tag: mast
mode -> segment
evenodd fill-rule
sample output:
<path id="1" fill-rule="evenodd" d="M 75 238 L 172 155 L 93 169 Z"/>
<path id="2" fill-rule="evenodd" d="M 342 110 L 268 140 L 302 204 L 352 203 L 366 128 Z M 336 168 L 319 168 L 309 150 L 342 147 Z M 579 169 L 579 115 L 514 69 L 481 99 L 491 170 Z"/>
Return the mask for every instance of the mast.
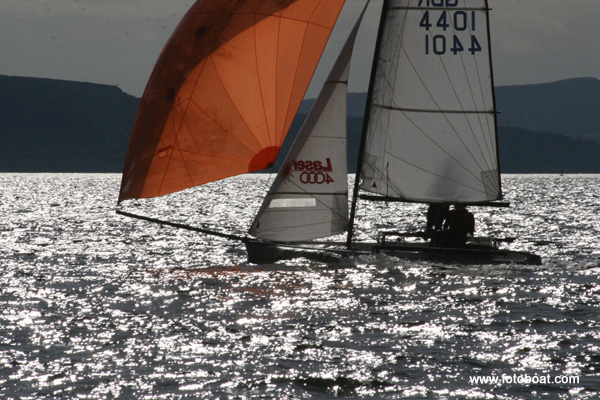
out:
<path id="1" fill-rule="evenodd" d="M 353 192 L 348 228 L 348 232 L 346 245 L 349 249 L 352 244 L 353 230 L 356 212 L 358 197 L 360 182 L 360 176 L 362 172 L 363 154 L 366 143 L 367 131 L 370 115 L 369 111 L 371 107 L 372 99 L 373 84 L 375 79 L 377 64 L 384 26 L 389 0 L 384 0 L 381 13 L 380 21 L 373 60 L 370 79 L 369 87 L 363 120 L 363 126 L 360 143 Z"/>

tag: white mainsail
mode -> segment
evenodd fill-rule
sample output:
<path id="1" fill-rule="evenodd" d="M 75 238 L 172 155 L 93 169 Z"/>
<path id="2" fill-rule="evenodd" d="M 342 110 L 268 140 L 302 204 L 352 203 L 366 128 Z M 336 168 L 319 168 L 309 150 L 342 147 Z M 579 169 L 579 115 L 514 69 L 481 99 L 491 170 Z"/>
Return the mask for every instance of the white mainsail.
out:
<path id="1" fill-rule="evenodd" d="M 292 146 L 251 227 L 250 232 L 254 236 L 273 241 L 294 242 L 326 237 L 344 232 L 348 226 L 347 140 L 346 113 L 347 83 L 353 47 L 362 17 L 362 13 L 353 30 L 349 36 L 332 70 Z"/>
<path id="2" fill-rule="evenodd" d="M 501 199 L 494 98 L 489 40 L 487 0 L 385 0 L 379 46 L 375 63 L 367 112 L 366 139 L 364 148 L 360 188 L 369 192 L 410 201 L 434 203 L 475 203 Z"/>

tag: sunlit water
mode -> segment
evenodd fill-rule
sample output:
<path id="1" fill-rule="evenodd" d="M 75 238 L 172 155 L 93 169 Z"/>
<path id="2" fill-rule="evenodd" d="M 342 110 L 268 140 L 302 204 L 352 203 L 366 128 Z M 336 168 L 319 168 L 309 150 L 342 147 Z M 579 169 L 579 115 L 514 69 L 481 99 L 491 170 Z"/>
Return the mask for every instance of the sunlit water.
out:
<path id="1" fill-rule="evenodd" d="M 600 176 L 503 176 L 506 197 L 514 205 L 509 209 L 486 208 L 476 209 L 477 233 L 519 238 L 509 248 L 540 253 L 543 266 L 460 266 L 413 262 L 377 255 L 326 265 L 302 259 L 266 265 L 246 264 L 244 247 L 234 242 L 115 215 L 119 175 L 26 175 L 4 174 L 0 178 L 0 399 L 72 398 L 77 399 L 303 399 L 307 398 L 414 399 L 462 399 L 597 398 L 600 391 L 600 198 Z M 259 206 L 259 195 L 265 188 L 265 176 L 255 176 L 151 201 L 130 202 L 126 207 L 144 214 L 194 225 L 217 227 L 242 236 Z M 422 229 L 424 206 L 395 204 L 360 205 L 359 237 L 374 237 L 378 229 Z M 547 382 L 541 378 L 576 377 L 580 382 Z M 473 377 L 505 379 L 497 383 L 472 382 Z"/>

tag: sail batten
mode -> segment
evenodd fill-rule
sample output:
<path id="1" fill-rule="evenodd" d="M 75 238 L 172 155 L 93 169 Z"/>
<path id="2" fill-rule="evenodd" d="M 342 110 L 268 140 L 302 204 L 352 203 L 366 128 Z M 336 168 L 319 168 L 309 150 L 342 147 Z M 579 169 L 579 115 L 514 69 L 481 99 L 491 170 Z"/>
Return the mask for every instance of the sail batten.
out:
<path id="1" fill-rule="evenodd" d="M 434 7 L 422 6 L 413 6 L 415 7 L 407 6 L 391 6 L 387 9 L 392 10 L 413 10 L 428 11 L 426 10 L 438 11 L 442 10 L 449 11 L 455 11 L 459 10 L 464 11 L 486 11 L 490 9 L 488 8 L 466 7 L 452 7 L 438 6 Z"/>
<path id="2" fill-rule="evenodd" d="M 373 104 L 373 107 L 375 107 L 394 111 L 411 112 L 435 113 L 450 114 L 495 114 L 496 112 L 492 110 L 452 110 L 430 109 L 414 109 L 406 108 L 390 105 L 377 104 Z"/>

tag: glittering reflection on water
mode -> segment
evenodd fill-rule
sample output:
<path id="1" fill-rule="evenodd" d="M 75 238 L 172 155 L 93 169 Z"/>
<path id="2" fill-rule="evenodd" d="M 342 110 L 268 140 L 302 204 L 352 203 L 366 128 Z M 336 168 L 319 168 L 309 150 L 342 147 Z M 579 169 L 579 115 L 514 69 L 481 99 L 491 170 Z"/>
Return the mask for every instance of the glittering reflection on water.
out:
<path id="1" fill-rule="evenodd" d="M 326 265 L 302 259 L 267 265 L 248 265 L 242 248 L 229 241 L 119 217 L 114 212 L 119 177 L 115 175 L 0 175 L 1 236 L 0 326 L 0 399 L 68 398 L 128 398 L 169 399 L 192 398 L 246 398 L 277 399 L 346 397 L 371 399 L 422 398 L 597 398 L 600 363 L 600 291 L 598 253 L 598 207 L 592 193 L 600 183 L 597 176 L 508 176 L 503 180 L 512 209 L 478 209 L 476 215 L 479 232 L 518 237 L 511 247 L 541 253 L 545 262 L 541 267 L 499 266 L 459 266 L 401 261 L 377 254 Z M 257 194 L 264 188 L 263 176 L 236 181 L 229 186 L 217 185 L 130 206 L 145 213 L 195 225 L 221 226 L 233 234 L 243 234 L 258 206 Z M 421 229 L 423 206 L 379 204 L 362 207 L 359 219 L 365 237 L 373 236 L 376 229 L 404 226 Z M 579 376 L 579 384 L 473 384 L 468 378 L 517 375 Z M 252 203 L 239 220 L 226 215 L 241 203 Z M 197 207 L 197 194 L 208 203 Z M 246 196 L 240 199 L 231 194 L 241 192 Z"/>

